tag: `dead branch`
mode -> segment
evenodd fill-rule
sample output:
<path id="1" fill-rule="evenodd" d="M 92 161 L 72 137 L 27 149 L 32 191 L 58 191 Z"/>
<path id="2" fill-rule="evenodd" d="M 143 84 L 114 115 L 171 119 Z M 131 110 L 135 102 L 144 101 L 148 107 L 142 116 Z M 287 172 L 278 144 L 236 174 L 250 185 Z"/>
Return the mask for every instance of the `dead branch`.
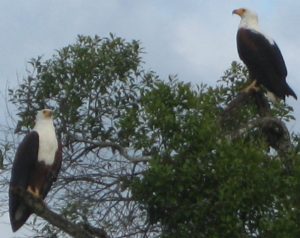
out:
<path id="1" fill-rule="evenodd" d="M 58 227 L 59 229 L 76 238 L 109 238 L 105 231 L 102 229 L 94 227 L 88 224 L 81 224 L 83 223 L 76 224 L 69 221 L 62 216 L 56 213 L 49 209 L 41 199 L 36 198 L 26 191 L 22 189 L 18 188 L 13 188 L 12 190 L 14 194 L 21 197 L 25 203 L 34 213 L 47 221 L 54 226 Z"/>
<path id="2" fill-rule="evenodd" d="M 279 119 L 272 117 L 263 117 L 248 121 L 248 123 L 237 130 L 231 135 L 231 138 L 234 139 L 243 137 L 245 134 L 254 129 L 259 129 L 264 135 L 269 145 L 275 149 L 280 153 L 285 153 L 290 152 L 292 146 L 289 132 L 285 124 Z"/>
<path id="3" fill-rule="evenodd" d="M 232 100 L 224 110 L 221 116 L 221 123 L 223 124 L 235 118 L 235 114 L 240 111 L 241 107 L 242 107 L 248 104 L 253 103 L 257 106 L 258 112 L 261 117 L 267 116 L 271 116 L 270 110 L 270 106 L 266 98 L 262 92 L 260 90 L 259 92 L 255 91 L 251 91 L 247 92 L 242 92 L 237 95 L 237 97 Z"/>
<path id="4" fill-rule="evenodd" d="M 259 118 L 250 119 L 242 125 L 238 126 L 238 129 L 234 128 L 229 133 L 229 139 L 235 139 L 244 137 L 252 131 L 255 130 L 259 130 L 263 134 L 267 141 L 268 145 L 276 150 L 280 158 L 286 158 L 283 162 L 285 167 L 288 172 L 291 168 L 291 163 L 287 160 L 286 154 L 289 154 L 292 150 L 292 144 L 289 131 L 284 123 L 280 119 L 272 117 L 269 103 L 264 95 L 262 91 L 251 91 L 247 93 L 245 92 L 240 93 L 236 98 L 232 100 L 222 113 L 220 122 L 222 126 L 225 125 L 231 124 L 236 127 L 239 123 L 235 118 L 239 118 L 235 116 L 240 110 L 244 106 L 248 104 L 253 103 L 257 106 Z"/>

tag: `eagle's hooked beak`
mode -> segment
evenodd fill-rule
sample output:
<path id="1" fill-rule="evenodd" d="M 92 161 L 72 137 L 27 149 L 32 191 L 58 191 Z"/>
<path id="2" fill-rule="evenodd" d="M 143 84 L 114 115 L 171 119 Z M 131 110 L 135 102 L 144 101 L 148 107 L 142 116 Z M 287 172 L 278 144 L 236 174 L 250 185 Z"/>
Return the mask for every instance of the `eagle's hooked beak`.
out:
<path id="1" fill-rule="evenodd" d="M 44 108 L 43 113 L 46 118 L 51 118 L 53 114 L 53 111 L 49 109 L 45 109 Z"/>
<path id="2" fill-rule="evenodd" d="M 241 8 L 240 9 L 236 9 L 232 11 L 232 14 L 235 14 L 241 16 L 244 14 L 245 10 L 246 9 Z"/>

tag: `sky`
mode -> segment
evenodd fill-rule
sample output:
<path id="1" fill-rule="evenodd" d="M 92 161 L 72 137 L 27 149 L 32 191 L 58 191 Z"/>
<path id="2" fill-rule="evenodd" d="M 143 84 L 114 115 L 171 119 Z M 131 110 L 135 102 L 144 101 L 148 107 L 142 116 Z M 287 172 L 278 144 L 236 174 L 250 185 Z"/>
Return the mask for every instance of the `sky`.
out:
<path id="1" fill-rule="evenodd" d="M 163 79 L 167 79 L 168 75 L 177 75 L 180 80 L 194 84 L 203 83 L 214 86 L 225 70 L 229 68 L 232 61 L 239 60 L 236 47 L 236 33 L 240 18 L 231 14 L 233 9 L 246 7 L 257 12 L 259 16 L 261 29 L 276 41 L 280 48 L 285 60 L 289 72 L 287 80 L 300 99 L 300 61 L 299 57 L 300 31 L 298 27 L 300 20 L 300 1 L 290 0 L 188 0 L 184 1 L 176 0 L 163 1 L 159 0 L 37 0 L 20 1 L 0 0 L 0 29 L 2 33 L 0 39 L 0 106 L 0 123 L 5 122 L 5 99 L 7 92 L 7 88 L 14 88 L 26 73 L 27 63 L 30 59 L 42 55 L 46 59 L 51 57 L 56 50 L 75 42 L 77 34 L 106 37 L 111 33 L 129 40 L 135 39 L 140 41 L 146 53 L 143 57 L 145 64 L 143 68 L 155 71 Z M 1 237 L 13 238 L 22 236 L 27 230 L 21 230 L 15 234 L 11 233 L 8 217 L 0 217 L 0 227 Z M 287 98 L 286 103 L 293 106 L 297 120 L 288 125 L 290 130 L 300 132 L 300 104 L 292 98 Z"/>

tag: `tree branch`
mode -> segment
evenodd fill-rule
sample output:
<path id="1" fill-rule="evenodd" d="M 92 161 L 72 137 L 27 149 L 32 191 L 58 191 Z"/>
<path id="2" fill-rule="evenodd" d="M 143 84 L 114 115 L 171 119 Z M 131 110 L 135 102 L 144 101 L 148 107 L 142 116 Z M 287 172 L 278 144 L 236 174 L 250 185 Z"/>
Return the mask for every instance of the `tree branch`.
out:
<path id="1" fill-rule="evenodd" d="M 242 92 L 234 99 L 233 99 L 225 109 L 221 117 L 221 124 L 235 119 L 235 113 L 244 105 L 250 103 L 255 103 L 258 109 L 258 113 L 261 117 L 256 119 L 247 121 L 247 124 L 242 126 L 231 134 L 232 139 L 240 137 L 252 129 L 256 128 L 260 128 L 266 137 L 268 144 L 275 149 L 280 153 L 285 153 L 289 152 L 292 147 L 290 139 L 290 135 L 288 130 L 283 122 L 277 118 L 271 117 L 270 106 L 262 91 L 251 91 L 247 92 Z"/>
<path id="2" fill-rule="evenodd" d="M 80 138 L 76 138 L 76 141 L 89 144 L 95 147 L 100 149 L 103 148 L 112 148 L 113 150 L 117 150 L 124 158 L 133 163 L 146 162 L 150 160 L 151 158 L 152 157 L 144 156 L 130 156 L 125 148 L 116 143 L 110 142 L 98 142 L 84 139 Z"/>
<path id="3" fill-rule="evenodd" d="M 59 229 L 76 238 L 109 238 L 105 231 L 101 229 L 93 227 L 88 224 L 75 224 L 69 221 L 60 215 L 50 210 L 41 199 L 35 197 L 31 194 L 24 190 L 19 188 L 12 188 L 12 192 L 18 196 L 21 197 L 25 204 L 37 215 L 41 217 L 47 221 L 54 226 L 58 227 Z"/>
<path id="4" fill-rule="evenodd" d="M 261 91 L 257 92 L 258 91 L 251 91 L 247 92 L 242 92 L 238 94 L 236 98 L 233 99 L 224 110 L 221 116 L 221 123 L 223 124 L 234 117 L 235 113 L 238 112 L 241 107 L 250 103 L 255 103 L 257 107 L 259 115 L 263 117 L 266 116 L 271 116 L 270 110 L 270 106 L 266 98 Z"/>
<path id="5" fill-rule="evenodd" d="M 262 131 L 266 138 L 269 145 L 275 149 L 282 153 L 286 153 L 289 152 L 292 147 L 292 145 L 290 139 L 290 135 L 288 130 L 285 124 L 279 119 L 271 117 L 262 117 L 247 122 L 247 124 L 235 131 L 231 136 L 232 139 L 239 138 L 245 135 L 245 134 L 253 129 L 258 128 Z"/>

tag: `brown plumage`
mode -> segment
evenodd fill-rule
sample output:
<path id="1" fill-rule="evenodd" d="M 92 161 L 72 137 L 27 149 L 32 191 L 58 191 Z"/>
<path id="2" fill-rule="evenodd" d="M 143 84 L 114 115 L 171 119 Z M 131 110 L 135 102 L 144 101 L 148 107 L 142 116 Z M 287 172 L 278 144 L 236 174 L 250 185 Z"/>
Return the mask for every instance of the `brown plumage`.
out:
<path id="1" fill-rule="evenodd" d="M 297 98 L 295 93 L 286 82 L 287 72 L 286 66 L 283 57 L 279 48 L 274 40 L 268 37 L 261 32 L 258 25 L 258 19 L 256 14 L 249 10 L 244 8 L 233 10 L 233 14 L 238 14 L 241 18 L 241 20 L 237 34 L 237 46 L 239 55 L 241 59 L 245 64 L 249 71 L 251 79 L 256 81 L 258 85 L 262 85 L 277 98 L 284 100 L 286 96 L 293 96 L 296 100 Z"/>
<path id="2" fill-rule="evenodd" d="M 45 109 L 38 112 L 34 129 L 24 137 L 18 148 L 13 164 L 10 183 L 9 198 L 9 211 L 12 230 L 15 232 L 24 224 L 32 212 L 23 202 L 22 199 L 13 192 L 14 187 L 26 190 L 31 193 L 36 197 L 44 199 L 49 191 L 53 183 L 57 178 L 61 166 L 62 158 L 62 147 L 57 141 L 53 124 L 52 115 L 52 111 L 48 109 Z"/>

